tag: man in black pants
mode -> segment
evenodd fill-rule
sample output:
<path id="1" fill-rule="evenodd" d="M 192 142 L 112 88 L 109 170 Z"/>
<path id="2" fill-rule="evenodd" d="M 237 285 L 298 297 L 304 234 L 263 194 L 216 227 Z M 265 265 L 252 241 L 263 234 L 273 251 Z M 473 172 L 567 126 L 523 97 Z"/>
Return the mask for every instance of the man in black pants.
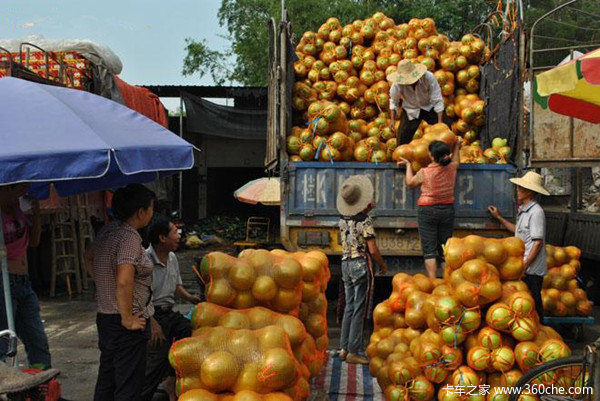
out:
<path id="1" fill-rule="evenodd" d="M 511 178 L 510 181 L 517 186 L 517 195 L 519 207 L 516 225 L 503 218 L 496 207 L 492 206 L 488 207 L 489 212 L 505 226 L 509 231 L 514 232 L 517 237 L 523 240 L 525 247 L 524 261 L 523 261 L 525 273 L 522 279 L 527 285 L 535 302 L 536 310 L 541 322 L 543 322 L 543 305 L 541 297 L 543 278 L 547 273 L 547 265 L 545 245 L 545 238 L 546 224 L 544 211 L 535 198 L 536 194 L 550 195 L 548 191 L 542 186 L 543 182 L 542 176 L 537 173 L 530 171 L 520 178 Z"/>
<path id="2" fill-rule="evenodd" d="M 403 60 L 398 63 L 397 71 L 388 75 L 387 79 L 391 86 L 390 91 L 390 114 L 391 120 L 390 129 L 395 132 L 395 126 L 398 116 L 398 109 L 402 100 L 401 108 L 400 125 L 397 134 L 398 145 L 410 143 L 422 120 L 431 125 L 443 122 L 444 103 L 440 87 L 434 75 L 427 70 L 426 66 L 420 63 L 414 63 L 409 60 Z"/>
<path id="3" fill-rule="evenodd" d="M 146 252 L 154 264 L 152 287 L 152 300 L 155 311 L 154 316 L 150 319 L 151 333 L 151 339 L 147 351 L 146 378 L 141 400 L 151 400 L 159 384 L 166 378 L 165 388 L 171 401 L 176 401 L 174 372 L 168 363 L 168 354 L 170 347 L 174 341 L 191 336 L 191 322 L 178 312 L 173 310 L 175 303 L 175 296 L 194 304 L 201 302 L 200 298 L 187 292 L 182 283 L 177 258 L 174 252 L 178 247 L 180 236 L 177 227 L 166 218 L 161 216 L 157 218 L 149 228 L 149 239 L 151 244 Z"/>

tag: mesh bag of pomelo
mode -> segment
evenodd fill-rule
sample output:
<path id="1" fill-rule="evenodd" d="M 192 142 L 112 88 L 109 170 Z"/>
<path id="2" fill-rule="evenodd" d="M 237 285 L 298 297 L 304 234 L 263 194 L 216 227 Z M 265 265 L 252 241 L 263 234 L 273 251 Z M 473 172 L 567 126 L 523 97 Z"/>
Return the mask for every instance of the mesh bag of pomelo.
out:
<path id="1" fill-rule="evenodd" d="M 549 362 L 557 359 L 570 356 L 571 352 L 569 348 L 561 339 L 552 338 L 541 341 L 527 341 L 518 343 L 514 350 L 516 361 L 522 371 L 525 372 L 543 363 Z"/>
<path id="2" fill-rule="evenodd" d="M 458 238 L 454 237 L 450 238 L 444 246 L 444 256 L 447 268 L 445 275 L 448 276 L 451 272 L 460 268 L 463 264 L 472 259 L 479 258 L 494 266 L 498 270 L 499 276 L 502 281 L 515 280 L 519 280 L 523 272 L 523 266 L 524 244 L 518 237 L 509 237 L 502 239 L 489 238 L 473 235 L 469 235 L 463 238 Z"/>
<path id="3" fill-rule="evenodd" d="M 443 325 L 439 332 L 444 343 L 452 347 L 457 347 L 465 341 L 468 335 L 476 330 L 480 327 L 482 319 L 481 312 L 479 307 L 474 307 L 472 308 L 463 308 L 459 318 L 456 323 L 448 325 Z"/>
<path id="4" fill-rule="evenodd" d="M 457 140 L 457 136 L 453 133 L 447 125 L 443 123 L 440 123 L 426 127 L 424 136 L 419 139 L 414 139 L 408 144 L 398 146 L 394 151 L 392 156 L 394 161 L 399 161 L 404 158 L 409 161 L 412 167 L 415 172 L 428 165 L 431 161 L 428 148 L 431 142 L 436 141 L 441 141 L 445 143 L 452 149 Z"/>
<path id="5" fill-rule="evenodd" d="M 419 375 L 411 380 L 405 385 L 390 385 L 386 387 L 384 394 L 387 401 L 428 401 L 433 400 L 435 393 L 435 387 L 425 376 Z"/>
<path id="6" fill-rule="evenodd" d="M 502 294 L 502 287 L 498 271 L 495 266 L 482 259 L 477 258 L 466 261 L 462 266 L 451 273 L 449 279 L 455 295 L 464 307 L 473 307 L 486 305 L 500 298 Z"/>
<path id="7" fill-rule="evenodd" d="M 314 341 L 316 349 L 313 360 L 309 367 L 312 375 L 316 374 L 325 362 L 327 358 L 327 350 L 329 341 L 327 331 L 327 300 L 324 293 L 320 293 L 318 297 L 314 301 L 306 303 L 303 302 L 300 307 L 299 319 L 305 326 L 307 332 Z"/>
<path id="8" fill-rule="evenodd" d="M 230 393 L 220 394 L 215 394 L 203 389 L 195 389 L 186 392 L 179 397 L 177 401 L 293 401 L 293 398 L 286 394 L 281 392 L 265 394 L 262 394 L 247 390 L 240 391 L 234 394 Z"/>
<path id="9" fill-rule="evenodd" d="M 325 292 L 331 276 L 328 259 L 324 253 L 319 251 L 299 252 L 291 253 L 280 249 L 271 251 L 271 254 L 277 257 L 288 258 L 293 258 L 299 263 L 302 269 L 302 280 L 303 284 L 302 293 L 302 303 L 309 303 L 317 299 L 320 294 Z M 252 250 L 243 252 L 244 255 L 252 253 Z"/>
<path id="10" fill-rule="evenodd" d="M 411 353 L 417 360 L 425 377 L 430 381 L 438 384 L 444 382 L 448 376 L 452 372 L 462 364 L 462 353 L 460 349 L 446 345 L 439 334 L 429 329 L 420 336 L 411 342 L 410 347 Z"/>
<path id="11" fill-rule="evenodd" d="M 373 314 L 374 328 L 374 332 L 377 332 L 381 329 L 385 328 L 396 329 L 409 327 L 408 326 L 405 321 L 403 313 L 394 313 L 390 304 L 390 300 L 385 300 L 377 305 L 374 309 Z"/>
<path id="12" fill-rule="evenodd" d="M 503 373 L 511 370 L 515 363 L 515 357 L 513 349 L 506 345 L 502 345 L 492 349 L 482 346 L 476 346 L 471 348 L 467 354 L 467 362 L 468 366 L 477 371 L 488 372 L 501 372 Z"/>
<path id="13" fill-rule="evenodd" d="M 529 290 L 527 286 L 524 281 L 518 280 L 511 280 L 502 282 L 502 296 L 499 301 L 503 302 L 508 304 L 509 299 L 514 293 L 519 292 L 528 292 Z"/>
<path id="14" fill-rule="evenodd" d="M 292 104 L 295 109 L 299 110 L 303 110 L 307 109 L 309 105 L 313 102 L 317 101 L 318 95 L 317 91 L 309 85 L 305 83 L 301 82 L 296 82 L 293 87 L 292 96 L 293 96 L 293 100 Z"/>
<path id="15" fill-rule="evenodd" d="M 389 305 L 394 313 L 405 311 L 409 295 L 414 291 L 419 291 L 430 294 L 435 289 L 435 284 L 439 284 L 440 282 L 436 280 L 432 280 L 422 274 L 418 274 L 411 276 L 405 273 L 397 273 L 392 280 L 392 293 L 388 299 Z"/>
<path id="16" fill-rule="evenodd" d="M 514 369 L 507 372 L 499 373 L 492 373 L 488 375 L 486 384 L 490 386 L 489 393 L 487 400 L 490 401 L 509 401 L 509 394 L 507 394 L 507 388 L 515 387 L 518 381 L 524 375 L 519 369 Z"/>
<path id="17" fill-rule="evenodd" d="M 387 367 L 388 361 L 402 360 L 405 355 L 409 352 L 409 345 L 411 341 L 419 336 L 420 332 L 411 328 L 394 330 L 387 328 L 383 328 L 378 332 L 372 334 L 366 352 L 369 357 L 369 368 L 372 375 L 378 379 L 378 382 L 383 389 L 392 383 L 388 377 L 388 371 Z"/>
<path id="18" fill-rule="evenodd" d="M 177 374 L 177 390 L 179 394 L 195 389 L 203 389 L 216 393 L 249 390 L 263 394 L 281 391 L 284 392 L 297 391 L 300 387 L 308 391 L 308 382 L 301 375 L 301 369 L 292 352 L 287 334 L 279 326 L 268 326 L 258 330 L 232 329 L 221 327 L 204 327 L 195 331 L 194 336 L 174 342 L 169 353 L 169 360 Z M 307 395 L 304 390 L 296 395 L 290 394 L 295 399 L 301 399 Z"/>
<path id="19" fill-rule="evenodd" d="M 244 253 L 238 258 L 219 252 L 213 252 L 206 255 L 201 261 L 201 273 L 208 283 L 206 296 L 208 301 L 219 305 L 237 309 L 244 309 L 256 306 L 263 306 L 281 313 L 287 313 L 297 317 L 302 297 L 302 267 L 295 259 L 276 256 L 265 250 L 256 250 L 249 253 Z"/>
<path id="20" fill-rule="evenodd" d="M 529 294 L 525 292 L 517 292 L 509 298 L 514 301 L 509 304 L 501 302 L 496 303 L 489 308 L 486 314 L 486 321 L 489 326 L 497 330 L 510 333 L 513 338 L 518 341 L 529 341 L 534 339 L 539 328 L 538 317 L 534 309 L 524 316 L 524 311 L 529 308 L 529 303 L 533 304 L 533 300 Z"/>
<path id="21" fill-rule="evenodd" d="M 290 315 L 283 315 L 262 307 L 255 307 L 247 309 L 234 310 L 207 302 L 203 302 L 194 307 L 191 318 L 192 327 L 194 331 L 206 327 L 222 327 L 234 329 L 240 329 L 255 330 L 274 325 L 280 327 L 288 336 L 292 350 L 297 360 L 301 363 L 302 374 L 305 378 L 311 376 L 307 366 L 313 363 L 314 357 L 316 350 L 314 340 L 308 337 L 303 323 L 297 318 Z"/>
<path id="22" fill-rule="evenodd" d="M 580 288 L 578 280 L 578 274 L 581 266 L 579 260 L 581 253 L 579 249 L 573 246 L 561 247 L 546 245 L 546 249 L 548 266 L 548 273 L 544 278 L 542 296 L 544 309 L 549 315 L 558 316 L 589 316 L 592 312 L 592 304 L 588 299 L 584 290 Z"/>
<path id="23" fill-rule="evenodd" d="M 327 300 L 325 294 L 331 275 L 329 268 L 329 262 L 326 254 L 320 251 L 296 252 L 290 253 L 283 250 L 274 250 L 270 253 L 280 257 L 290 257 L 296 260 L 300 265 L 302 269 L 302 301 L 300 305 L 299 318 L 305 326 L 308 333 L 312 338 L 316 348 L 316 352 L 312 353 L 311 360 L 307 365 L 312 375 L 314 375 L 320 371 L 327 358 L 328 339 L 327 308 Z"/>
<path id="24" fill-rule="evenodd" d="M 480 385 L 485 383 L 485 378 L 481 376 L 471 368 L 463 365 L 457 368 L 449 378 L 439 390 L 437 394 L 437 401 L 480 401 L 485 399 L 484 396 L 479 395 L 477 389 Z M 475 387 L 476 391 L 469 391 Z M 457 391 L 457 389 L 461 389 L 464 391 Z M 472 394 L 465 394 L 469 392 Z"/>

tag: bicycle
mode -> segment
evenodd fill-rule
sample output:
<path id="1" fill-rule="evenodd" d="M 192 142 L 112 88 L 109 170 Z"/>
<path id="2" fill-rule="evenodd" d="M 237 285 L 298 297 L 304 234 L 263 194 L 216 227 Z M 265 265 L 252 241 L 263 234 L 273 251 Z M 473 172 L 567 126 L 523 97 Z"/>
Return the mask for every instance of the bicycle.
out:
<path id="1" fill-rule="evenodd" d="M 600 351 L 600 339 L 594 343 L 586 346 L 583 356 L 571 356 L 554 360 L 536 367 L 525 373 L 515 386 L 519 390 L 510 395 L 509 401 L 537 400 L 544 401 L 571 401 L 592 400 L 594 396 L 591 392 L 594 382 L 594 373 L 597 358 Z"/>

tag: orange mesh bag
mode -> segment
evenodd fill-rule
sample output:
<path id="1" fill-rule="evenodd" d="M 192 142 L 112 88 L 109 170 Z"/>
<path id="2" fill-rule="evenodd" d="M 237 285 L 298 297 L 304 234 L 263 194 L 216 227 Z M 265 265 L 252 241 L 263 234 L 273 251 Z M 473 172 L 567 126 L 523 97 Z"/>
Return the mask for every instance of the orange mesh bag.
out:
<path id="1" fill-rule="evenodd" d="M 414 329 L 421 329 L 427 326 L 426 322 L 426 318 L 423 306 L 426 300 L 430 295 L 426 293 L 418 290 L 412 292 L 407 298 L 405 314 L 405 321 L 408 326 Z"/>
<path id="2" fill-rule="evenodd" d="M 482 259 L 477 258 L 467 261 L 459 268 L 450 274 L 450 282 L 455 295 L 462 304 L 467 307 L 472 307 L 481 306 L 492 302 L 500 298 L 502 294 L 502 287 L 497 269 L 491 264 Z"/>
<path id="3" fill-rule="evenodd" d="M 546 245 L 546 249 L 548 266 L 548 273 L 544 278 L 542 295 L 543 299 L 544 311 L 553 316 L 587 316 L 591 315 L 593 307 L 584 290 L 580 288 L 577 278 L 581 265 L 579 259 L 582 252 L 575 246 L 559 247 L 550 245 Z"/>
<path id="4" fill-rule="evenodd" d="M 434 295 L 430 296 L 426 301 L 423 306 L 428 326 L 431 329 L 438 332 L 445 326 L 456 324 L 460 318 L 463 312 L 463 307 L 455 297 L 450 295 L 436 295 L 434 290 Z"/>
<path id="5" fill-rule="evenodd" d="M 422 138 L 417 139 L 413 139 L 410 143 L 398 146 L 393 154 L 394 161 L 399 161 L 403 159 L 410 161 L 415 172 L 428 165 L 431 161 L 428 150 L 429 144 L 434 141 L 441 141 L 445 143 L 452 149 L 457 140 L 457 136 L 453 133 L 447 125 L 443 123 L 439 123 L 425 127 L 425 132 Z"/>
<path id="6" fill-rule="evenodd" d="M 297 316 L 302 297 L 302 267 L 295 259 L 276 256 L 265 250 L 243 251 L 238 259 L 220 252 L 210 253 L 203 258 L 201 265 L 202 275 L 208 280 L 207 301 L 223 306 L 239 309 L 249 308 L 255 306 L 264 306 L 272 310 Z"/>
<path id="7" fill-rule="evenodd" d="M 477 254 L 471 247 L 467 246 L 464 239 L 455 237 L 451 237 L 443 247 L 444 257 L 446 264 L 445 278 L 449 279 L 449 274 L 458 269 L 467 261 L 475 258 Z"/>
<path id="8" fill-rule="evenodd" d="M 405 385 L 391 385 L 386 388 L 384 393 L 387 401 L 402 401 L 406 400 L 417 401 L 429 401 L 433 399 L 435 394 L 435 387 L 425 376 L 419 375 Z"/>
<path id="9" fill-rule="evenodd" d="M 469 235 L 463 238 L 451 237 L 444 246 L 444 254 L 448 269 L 445 272 L 448 278 L 451 272 L 460 268 L 465 263 L 470 260 L 478 258 L 483 260 L 497 268 L 501 280 L 517 280 L 521 277 L 523 270 L 523 264 L 524 244 L 519 238 L 513 237 L 509 237 L 502 239 L 487 238 L 474 235 Z"/>
<path id="10" fill-rule="evenodd" d="M 318 372 L 325 362 L 327 358 L 328 339 L 327 330 L 327 300 L 323 292 L 315 300 L 309 303 L 301 303 L 300 309 L 299 318 L 305 326 L 307 333 L 311 336 L 315 343 L 316 351 L 312 365 L 311 372 Z"/>
<path id="11" fill-rule="evenodd" d="M 179 397 L 177 401 L 293 401 L 292 397 L 280 392 L 278 393 L 262 394 L 246 390 L 241 391 L 235 394 L 217 394 L 201 389 L 195 389 L 186 392 Z"/>
<path id="12" fill-rule="evenodd" d="M 433 281 L 427 277 L 421 274 L 419 274 L 412 276 L 405 273 L 398 273 L 393 277 L 392 284 L 392 293 L 387 301 L 393 313 L 404 312 L 406 308 L 408 299 L 412 292 L 419 291 L 428 294 L 432 293 L 436 286 L 442 283 L 438 281 Z"/>
<path id="13" fill-rule="evenodd" d="M 474 331 L 480 327 L 482 318 L 480 309 L 478 307 L 472 308 L 465 308 L 463 307 L 460 315 L 457 321 L 454 323 L 443 325 L 439 332 L 442 339 L 446 344 L 452 347 L 456 347 L 464 342 L 467 338 L 468 334 Z"/>
<path id="14" fill-rule="evenodd" d="M 244 329 L 255 330 L 274 325 L 280 327 L 287 335 L 290 341 L 291 347 L 297 360 L 302 364 L 302 372 L 303 376 L 308 378 L 310 375 L 308 367 L 313 361 L 316 350 L 316 346 L 314 341 L 308 341 L 308 336 L 304 326 L 299 319 L 290 315 L 283 315 L 262 307 L 255 307 L 247 309 L 234 310 L 207 302 L 196 305 L 193 310 L 191 321 L 193 330 L 197 330 L 203 327 L 222 327 L 234 329 Z"/>
<path id="15" fill-rule="evenodd" d="M 418 362 L 425 377 L 429 381 L 435 383 L 442 383 L 448 376 L 450 370 L 448 366 L 453 364 L 454 359 L 452 353 L 445 346 L 441 336 L 430 329 L 428 329 L 419 337 L 411 342 L 410 347 L 411 353 Z"/>
<path id="16" fill-rule="evenodd" d="M 388 362 L 403 359 L 405 355 L 409 352 L 409 344 L 421 334 L 414 329 L 399 329 L 393 330 L 390 328 L 384 328 L 372 334 L 366 352 L 369 358 L 369 368 L 372 375 L 377 378 L 381 387 L 384 388 L 391 383 L 388 378 L 387 367 Z"/>
<path id="17" fill-rule="evenodd" d="M 504 281 L 502 284 L 502 296 L 499 301 L 501 302 L 508 303 L 508 299 L 516 292 L 525 291 L 529 291 L 527 285 L 523 281 L 519 280 L 513 280 L 509 281 Z"/>
<path id="18" fill-rule="evenodd" d="M 412 276 L 405 273 L 398 273 L 393 277 L 392 282 L 392 293 L 388 300 L 393 312 L 397 313 L 405 311 L 407 298 L 410 293 L 418 290 L 415 284 L 414 284 Z"/>
<path id="19" fill-rule="evenodd" d="M 309 334 L 314 340 L 317 350 L 311 364 L 313 367 L 311 371 L 319 371 L 326 360 L 327 356 L 328 339 L 327 334 L 327 300 L 325 296 L 326 289 L 331 276 L 328 259 L 324 253 L 319 251 L 299 252 L 290 253 L 284 250 L 272 250 L 272 254 L 279 257 L 290 257 L 297 261 L 300 265 L 302 269 L 302 301 L 300 305 L 299 318 L 305 326 Z"/>
<path id="20" fill-rule="evenodd" d="M 232 329 L 221 327 L 206 327 L 196 330 L 195 336 L 175 342 L 172 346 L 169 355 L 169 361 L 177 373 L 178 383 L 177 388 L 179 394 L 198 388 L 217 393 L 228 391 L 235 392 L 249 390 L 263 394 L 280 391 L 284 391 L 297 386 L 300 380 L 307 381 L 300 375 L 301 369 L 292 352 L 288 337 L 284 330 L 276 326 L 268 326 L 258 330 Z M 307 395 L 298 393 L 297 400 Z"/>
<path id="21" fill-rule="evenodd" d="M 400 314 L 394 314 L 389 301 L 385 300 L 377 305 L 374 309 L 373 313 L 374 329 L 374 333 L 383 328 L 401 328 L 406 327 L 406 323 L 404 321 L 404 316 Z M 402 317 L 397 321 L 396 317 Z M 400 325 L 400 327 L 395 327 L 396 325 Z"/>

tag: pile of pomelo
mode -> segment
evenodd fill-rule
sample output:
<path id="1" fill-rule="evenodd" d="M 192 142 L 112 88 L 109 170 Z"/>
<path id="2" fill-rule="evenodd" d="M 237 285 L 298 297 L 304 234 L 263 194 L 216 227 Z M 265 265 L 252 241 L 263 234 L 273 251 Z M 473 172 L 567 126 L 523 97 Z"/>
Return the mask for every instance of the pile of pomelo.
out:
<path id="1" fill-rule="evenodd" d="M 392 154 L 397 146 L 396 135 L 390 128 L 389 102 L 391 82 L 386 77 L 396 70 L 398 62 L 405 59 L 424 64 L 434 75 L 440 85 L 445 107 L 445 115 L 451 123 L 449 130 L 465 139 L 466 145 L 475 142 L 485 121 L 484 110 L 485 102 L 478 96 L 481 72 L 479 66 L 490 58 L 490 50 L 482 39 L 468 33 L 455 42 L 438 31 L 432 18 L 415 19 L 399 24 L 379 11 L 367 18 L 343 25 L 338 18 L 331 17 L 315 31 L 308 31 L 303 34 L 295 50 L 298 60 L 294 63 L 295 81 L 292 93 L 292 106 L 294 110 L 294 126 L 287 138 L 287 148 L 291 161 L 352 161 L 380 163 L 392 160 Z M 420 165 L 427 164 L 422 159 Z"/>
<path id="2" fill-rule="evenodd" d="M 500 387 L 513 386 L 525 372 L 542 363 L 570 355 L 570 350 L 554 330 L 540 324 L 531 295 L 521 278 L 524 247 L 522 241 L 515 237 L 496 239 L 471 235 L 463 238 L 451 238 L 445 246 L 446 269 L 443 279 L 430 279 L 421 274 L 410 276 L 401 272 L 393 278 L 393 291 L 389 298 L 374 309 L 375 328 L 367 348 L 371 373 L 378 381 L 388 400 L 415 400 L 424 401 L 436 399 L 445 401 L 470 400 L 483 400 L 506 401 L 509 397 L 499 392 Z M 455 392 L 456 387 L 487 386 L 489 395 L 479 395 L 479 387 L 472 396 Z"/>

